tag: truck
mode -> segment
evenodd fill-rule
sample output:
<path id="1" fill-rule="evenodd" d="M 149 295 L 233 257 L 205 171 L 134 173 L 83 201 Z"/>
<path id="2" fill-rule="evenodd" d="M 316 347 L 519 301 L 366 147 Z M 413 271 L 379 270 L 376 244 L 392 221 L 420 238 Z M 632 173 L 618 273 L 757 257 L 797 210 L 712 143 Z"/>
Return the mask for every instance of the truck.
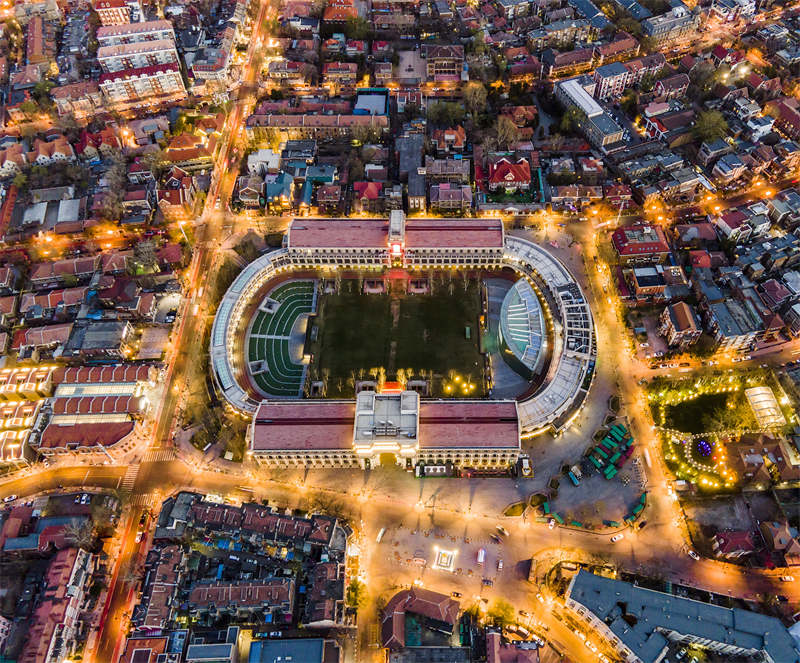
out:
<path id="1" fill-rule="evenodd" d="M 484 564 L 485 560 L 486 552 L 484 548 L 480 548 L 477 555 L 477 563 L 480 567 Z"/>

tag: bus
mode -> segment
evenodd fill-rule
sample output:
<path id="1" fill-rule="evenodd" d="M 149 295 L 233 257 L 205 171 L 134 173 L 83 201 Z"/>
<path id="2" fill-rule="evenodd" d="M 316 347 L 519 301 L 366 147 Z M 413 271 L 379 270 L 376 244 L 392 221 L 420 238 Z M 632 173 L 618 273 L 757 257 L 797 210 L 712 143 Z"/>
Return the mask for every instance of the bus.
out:
<path id="1" fill-rule="evenodd" d="M 376 543 L 380 543 L 386 531 L 386 527 L 382 527 L 377 536 Z"/>

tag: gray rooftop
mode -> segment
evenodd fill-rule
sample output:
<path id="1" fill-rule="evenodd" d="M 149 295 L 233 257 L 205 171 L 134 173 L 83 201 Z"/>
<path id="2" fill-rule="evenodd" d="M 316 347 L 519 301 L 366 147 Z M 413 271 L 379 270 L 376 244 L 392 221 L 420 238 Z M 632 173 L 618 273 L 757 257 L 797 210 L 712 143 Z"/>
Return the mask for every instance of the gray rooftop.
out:
<path id="1" fill-rule="evenodd" d="M 624 644 L 645 663 L 656 663 L 668 642 L 662 633 L 673 633 L 724 644 L 741 649 L 743 654 L 763 652 L 767 660 L 777 663 L 799 663 L 800 656 L 792 636 L 778 619 L 743 609 L 730 609 L 635 586 L 629 583 L 599 576 L 581 570 L 574 578 L 569 589 L 568 597 L 588 609 L 604 622 Z"/>

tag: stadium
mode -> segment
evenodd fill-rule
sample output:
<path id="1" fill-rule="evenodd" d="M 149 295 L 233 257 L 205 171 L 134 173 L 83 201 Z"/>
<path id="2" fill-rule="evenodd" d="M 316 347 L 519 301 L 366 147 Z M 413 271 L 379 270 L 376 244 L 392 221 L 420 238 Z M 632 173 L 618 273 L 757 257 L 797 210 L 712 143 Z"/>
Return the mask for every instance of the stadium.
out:
<path id="1" fill-rule="evenodd" d="M 252 458 L 269 466 L 371 466 L 392 461 L 402 465 L 483 470 L 508 468 L 520 459 L 520 439 L 565 428 L 580 411 L 592 383 L 596 351 L 592 314 L 580 288 L 564 265 L 543 247 L 505 233 L 500 219 L 407 219 L 401 211 L 393 211 L 389 219 L 294 219 L 283 247 L 261 255 L 240 273 L 221 300 L 211 332 L 210 359 L 215 387 L 232 409 L 252 418 L 248 443 Z"/>

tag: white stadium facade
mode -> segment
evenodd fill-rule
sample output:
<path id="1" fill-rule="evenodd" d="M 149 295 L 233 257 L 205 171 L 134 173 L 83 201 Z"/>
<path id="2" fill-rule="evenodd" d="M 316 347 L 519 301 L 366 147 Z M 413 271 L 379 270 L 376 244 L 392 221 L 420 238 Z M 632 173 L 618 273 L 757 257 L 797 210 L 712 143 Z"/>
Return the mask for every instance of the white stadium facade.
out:
<path id="1" fill-rule="evenodd" d="M 420 463 L 489 469 L 509 467 L 520 458 L 521 440 L 547 431 L 560 432 L 578 416 L 593 381 L 596 353 L 593 317 L 581 289 L 565 266 L 547 250 L 524 239 L 505 234 L 502 221 L 493 219 L 407 219 L 401 211 L 393 211 L 389 219 L 326 219 L 298 218 L 292 221 L 284 247 L 264 254 L 244 268 L 225 294 L 216 313 L 210 341 L 210 360 L 215 387 L 231 408 L 252 419 L 248 442 L 249 452 L 255 461 L 271 467 L 364 467 L 385 462 L 388 454 L 409 468 Z M 504 352 L 521 368 L 541 373 L 536 387 L 517 400 L 424 399 L 411 391 L 361 392 L 352 400 L 267 398 L 251 385 L 242 337 L 255 307 L 273 282 L 312 272 L 342 270 L 381 274 L 394 267 L 411 272 L 453 268 L 488 272 L 510 268 L 520 277 L 504 303 L 500 332 Z M 546 345 L 549 362 L 541 360 Z"/>

